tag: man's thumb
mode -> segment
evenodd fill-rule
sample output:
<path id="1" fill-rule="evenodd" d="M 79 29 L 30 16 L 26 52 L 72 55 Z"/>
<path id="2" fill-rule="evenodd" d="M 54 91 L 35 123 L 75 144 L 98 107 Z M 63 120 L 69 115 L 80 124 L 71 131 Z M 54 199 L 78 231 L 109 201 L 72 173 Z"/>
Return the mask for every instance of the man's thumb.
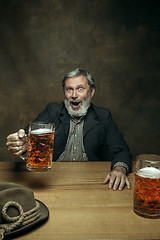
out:
<path id="1" fill-rule="evenodd" d="M 18 132 L 18 134 L 19 138 L 23 138 L 25 136 L 25 132 L 24 129 L 20 129 Z"/>

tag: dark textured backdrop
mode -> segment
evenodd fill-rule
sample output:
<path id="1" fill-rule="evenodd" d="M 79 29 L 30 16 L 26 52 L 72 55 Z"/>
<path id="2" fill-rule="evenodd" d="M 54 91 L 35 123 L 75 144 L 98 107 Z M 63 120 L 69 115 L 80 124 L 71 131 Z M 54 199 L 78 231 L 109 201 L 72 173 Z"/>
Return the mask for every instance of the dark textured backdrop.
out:
<path id="1" fill-rule="evenodd" d="M 47 103 L 54 101 L 60 102 L 63 97 L 61 86 L 61 80 L 66 72 L 78 67 L 84 68 L 92 73 L 96 80 L 97 90 L 93 102 L 98 105 L 111 109 L 112 114 L 125 138 L 135 159 L 136 154 L 145 153 L 153 153 L 160 154 L 160 78 L 160 0 L 151 0 L 56 0 L 0 0 L 0 7 L 0 125 L 1 131 L 0 142 L 1 160 L 11 160 L 5 148 L 6 136 L 10 133 L 22 128 L 40 112 L 44 109 Z"/>

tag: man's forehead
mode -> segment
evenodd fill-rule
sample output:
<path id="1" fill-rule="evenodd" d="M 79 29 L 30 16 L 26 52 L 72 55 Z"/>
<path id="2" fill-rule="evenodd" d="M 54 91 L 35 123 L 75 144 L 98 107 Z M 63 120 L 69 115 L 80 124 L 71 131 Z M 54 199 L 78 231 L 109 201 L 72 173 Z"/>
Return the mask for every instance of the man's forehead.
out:
<path id="1" fill-rule="evenodd" d="M 82 75 L 78 76 L 74 76 L 76 77 L 67 78 L 65 81 L 65 84 L 66 86 L 71 85 L 69 86 L 74 85 L 72 86 L 81 85 L 86 85 L 87 84 L 88 86 L 88 82 L 86 77 Z"/>

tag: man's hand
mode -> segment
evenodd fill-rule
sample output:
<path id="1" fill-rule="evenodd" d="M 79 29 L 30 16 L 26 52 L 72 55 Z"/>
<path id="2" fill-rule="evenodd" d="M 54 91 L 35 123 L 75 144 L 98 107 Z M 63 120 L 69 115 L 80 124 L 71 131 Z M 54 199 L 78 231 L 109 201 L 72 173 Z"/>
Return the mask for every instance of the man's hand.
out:
<path id="1" fill-rule="evenodd" d="M 126 185 L 129 190 L 130 188 L 130 183 L 126 175 L 126 169 L 124 167 L 118 166 L 116 167 L 109 173 L 108 174 L 103 182 L 103 184 L 107 184 L 108 182 L 109 186 L 109 189 L 118 190 L 123 190 L 123 189 L 125 186 Z"/>
<path id="2" fill-rule="evenodd" d="M 11 134 L 7 137 L 6 146 L 9 153 L 15 156 L 21 156 L 27 149 L 27 140 L 25 136 L 25 131 L 22 129 L 21 128 L 18 132 Z"/>

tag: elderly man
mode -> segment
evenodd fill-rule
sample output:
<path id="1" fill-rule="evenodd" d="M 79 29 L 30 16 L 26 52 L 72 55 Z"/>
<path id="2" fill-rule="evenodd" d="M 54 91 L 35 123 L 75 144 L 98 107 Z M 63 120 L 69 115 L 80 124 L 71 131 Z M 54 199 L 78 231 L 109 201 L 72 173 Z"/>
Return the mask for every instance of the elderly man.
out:
<path id="1" fill-rule="evenodd" d="M 100 161 L 100 150 L 105 144 L 109 149 L 112 161 L 111 166 L 111 170 L 107 175 L 103 182 L 105 184 L 109 183 L 109 188 L 116 190 L 122 190 L 125 185 L 130 189 L 130 183 L 126 175 L 131 171 L 131 156 L 128 148 L 113 119 L 109 110 L 105 108 L 97 107 L 90 102 L 95 93 L 95 87 L 94 80 L 90 73 L 84 70 L 76 69 L 66 75 L 63 80 L 62 83 L 64 94 L 64 102 L 60 103 L 49 103 L 46 108 L 35 120 L 39 121 L 52 122 L 55 124 L 56 133 L 55 134 L 54 148 L 53 161 Z M 26 127 L 25 131 L 21 128 L 17 133 L 11 134 L 7 137 L 6 145 L 10 153 L 16 156 L 22 155 L 27 149 L 27 144 L 25 135 Z"/>

